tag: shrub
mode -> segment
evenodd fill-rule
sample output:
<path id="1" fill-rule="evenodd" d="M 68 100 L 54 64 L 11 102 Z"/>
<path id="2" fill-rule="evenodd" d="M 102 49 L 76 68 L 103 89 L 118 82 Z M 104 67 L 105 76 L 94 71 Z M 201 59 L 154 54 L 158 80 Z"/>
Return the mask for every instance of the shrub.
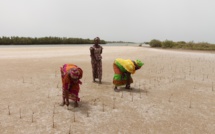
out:
<path id="1" fill-rule="evenodd" d="M 186 42 L 184 41 L 178 41 L 177 44 L 186 44 Z"/>
<path id="2" fill-rule="evenodd" d="M 193 46 L 196 44 L 192 41 L 191 41 L 187 43 L 185 47 L 187 49 L 193 49 Z"/>
<path id="3" fill-rule="evenodd" d="M 171 48 L 175 46 L 175 43 L 172 41 L 170 40 L 166 40 L 162 42 L 162 48 Z"/>
<path id="4" fill-rule="evenodd" d="M 161 47 L 161 41 L 154 39 L 150 41 L 149 44 L 151 47 Z"/>

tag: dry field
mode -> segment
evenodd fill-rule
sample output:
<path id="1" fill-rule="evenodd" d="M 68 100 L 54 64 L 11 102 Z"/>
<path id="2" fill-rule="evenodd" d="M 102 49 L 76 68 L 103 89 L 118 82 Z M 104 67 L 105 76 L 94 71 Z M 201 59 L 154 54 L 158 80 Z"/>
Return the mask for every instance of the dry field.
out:
<path id="1" fill-rule="evenodd" d="M 119 133 L 132 134 L 140 134 L 144 133 L 149 134 L 213 134 L 215 131 L 215 53 L 207 52 L 166 50 L 132 46 L 103 46 L 103 82 L 101 85 L 92 82 L 92 76 L 89 52 L 89 46 L 37 46 L 25 47 L 0 47 L 0 134 L 67 134 L 71 133 L 80 134 L 87 133 L 98 134 L 102 133 L 113 134 Z M 73 63 L 81 67 L 84 72 L 81 88 L 80 95 L 81 100 L 78 108 L 73 108 L 73 101 L 68 108 L 59 106 L 61 99 L 61 81 L 59 68 L 65 63 Z M 133 90 L 127 90 L 122 87 L 120 92 L 114 92 L 112 83 L 113 73 L 112 65 L 115 58 L 134 59 L 140 59 L 146 64 L 133 75 L 134 82 L 131 86 Z"/>

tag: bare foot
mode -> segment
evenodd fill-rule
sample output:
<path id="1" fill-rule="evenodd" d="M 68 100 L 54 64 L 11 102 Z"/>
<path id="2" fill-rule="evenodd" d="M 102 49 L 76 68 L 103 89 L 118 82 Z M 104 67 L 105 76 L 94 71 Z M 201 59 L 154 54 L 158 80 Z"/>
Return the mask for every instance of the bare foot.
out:
<path id="1" fill-rule="evenodd" d="M 115 92 L 119 92 L 119 89 L 115 86 L 114 90 Z"/>
<path id="2" fill-rule="evenodd" d="M 130 85 L 126 85 L 125 89 L 126 87 L 126 89 L 130 89 Z"/>
<path id="3" fill-rule="evenodd" d="M 59 104 L 61 105 L 59 106 L 64 106 L 65 104 L 65 102 L 63 102 Z"/>
<path id="4" fill-rule="evenodd" d="M 66 101 L 66 105 L 69 106 L 69 101 Z"/>
<path id="5" fill-rule="evenodd" d="M 75 102 L 74 105 L 74 107 L 78 107 L 79 106 L 78 102 Z"/>

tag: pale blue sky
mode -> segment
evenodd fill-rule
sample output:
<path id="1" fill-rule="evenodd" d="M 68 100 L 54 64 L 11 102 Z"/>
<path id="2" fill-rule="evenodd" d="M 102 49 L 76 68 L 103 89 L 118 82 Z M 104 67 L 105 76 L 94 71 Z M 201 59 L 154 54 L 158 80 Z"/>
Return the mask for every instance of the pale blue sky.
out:
<path id="1" fill-rule="evenodd" d="M 40 37 L 47 36 L 70 37 L 88 38 L 92 39 L 97 36 L 98 36 L 102 39 L 109 41 L 127 41 L 140 42 L 149 41 L 152 39 L 166 40 L 167 39 L 175 41 L 190 41 L 215 43 L 215 0 L 0 0 L 0 36 L 17 36 Z"/>

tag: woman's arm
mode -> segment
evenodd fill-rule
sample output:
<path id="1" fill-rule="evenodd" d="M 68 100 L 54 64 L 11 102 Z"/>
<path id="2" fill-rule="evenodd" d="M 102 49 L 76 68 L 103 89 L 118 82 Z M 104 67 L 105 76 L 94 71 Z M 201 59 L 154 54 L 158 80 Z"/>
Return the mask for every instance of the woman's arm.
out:
<path id="1" fill-rule="evenodd" d="M 95 59 L 94 50 L 92 46 L 90 49 L 90 55 L 92 59 Z"/>
<path id="2" fill-rule="evenodd" d="M 130 89 L 130 81 L 131 73 L 127 72 L 126 75 L 127 79 L 126 86 L 127 89 Z"/>
<path id="3" fill-rule="evenodd" d="M 100 53 L 101 55 L 103 51 L 103 47 L 101 47 L 101 53 Z"/>

